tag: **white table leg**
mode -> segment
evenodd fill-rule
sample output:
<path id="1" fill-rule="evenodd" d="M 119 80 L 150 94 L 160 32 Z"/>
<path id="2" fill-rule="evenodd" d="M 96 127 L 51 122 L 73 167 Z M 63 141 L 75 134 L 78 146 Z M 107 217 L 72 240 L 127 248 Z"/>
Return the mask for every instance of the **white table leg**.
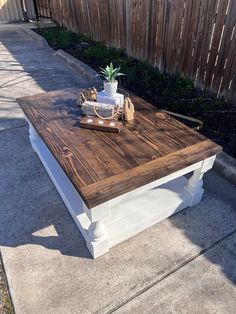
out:
<path id="1" fill-rule="evenodd" d="M 105 203 L 90 209 L 85 208 L 84 210 L 89 218 L 91 222 L 91 223 L 88 229 L 88 239 L 86 239 L 86 244 L 89 250 L 93 256 L 95 258 L 109 251 L 110 246 L 109 243 L 109 239 L 105 225 L 103 221 L 109 214 L 109 202 Z"/>
<path id="2" fill-rule="evenodd" d="M 91 241 L 93 241 L 97 242 L 103 239 L 106 234 L 106 230 L 103 221 L 94 221 L 96 222 L 91 222 L 91 223 L 88 230 L 89 232 L 90 237 Z"/>
<path id="3" fill-rule="evenodd" d="M 41 139 L 40 137 L 29 121 L 28 120 L 29 126 L 29 136 L 31 144 L 33 150 L 36 151 L 35 146 L 35 142 Z"/>
<path id="4" fill-rule="evenodd" d="M 191 197 L 190 205 L 188 206 L 193 206 L 200 202 L 204 192 L 203 185 L 203 176 L 207 171 L 211 169 L 214 163 L 216 156 L 212 156 L 212 157 L 205 159 L 202 163 L 201 167 L 197 169 L 193 172 L 193 174 L 188 181 L 188 185 L 184 188 L 190 193 Z"/>

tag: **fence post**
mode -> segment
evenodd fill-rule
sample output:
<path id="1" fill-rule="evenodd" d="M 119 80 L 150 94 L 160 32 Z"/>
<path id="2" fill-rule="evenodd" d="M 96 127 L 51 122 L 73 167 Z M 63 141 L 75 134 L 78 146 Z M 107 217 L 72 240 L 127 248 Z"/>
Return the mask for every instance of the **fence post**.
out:
<path id="1" fill-rule="evenodd" d="M 36 18 L 38 21 L 39 17 L 38 10 L 36 0 L 33 0 L 34 9 L 35 11 Z"/>
<path id="2" fill-rule="evenodd" d="M 20 0 L 20 4 L 22 9 L 23 16 L 23 20 L 24 22 L 28 22 L 29 20 L 26 9 L 25 5 L 25 1 L 24 0 Z"/>

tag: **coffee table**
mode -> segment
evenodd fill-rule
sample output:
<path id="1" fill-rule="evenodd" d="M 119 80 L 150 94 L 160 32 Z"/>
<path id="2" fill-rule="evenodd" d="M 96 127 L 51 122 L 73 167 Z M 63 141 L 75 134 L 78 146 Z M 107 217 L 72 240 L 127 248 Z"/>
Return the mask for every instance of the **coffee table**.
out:
<path id="1" fill-rule="evenodd" d="M 80 128 L 79 121 L 80 112 L 76 104 L 80 89 L 67 89 L 44 93 L 18 99 L 19 104 L 29 124 L 29 135 L 32 147 L 37 154 L 52 180 L 85 240 L 88 248 L 94 258 L 108 252 L 111 247 L 129 238 L 177 212 L 200 202 L 203 194 L 203 174 L 212 168 L 216 155 L 221 151 L 221 147 L 183 124 L 172 117 L 158 110 L 153 106 L 137 96 L 132 97 L 136 111 L 134 120 L 125 123 L 120 134 L 97 131 Z M 187 180 L 184 175 L 193 171 L 191 178 Z"/>

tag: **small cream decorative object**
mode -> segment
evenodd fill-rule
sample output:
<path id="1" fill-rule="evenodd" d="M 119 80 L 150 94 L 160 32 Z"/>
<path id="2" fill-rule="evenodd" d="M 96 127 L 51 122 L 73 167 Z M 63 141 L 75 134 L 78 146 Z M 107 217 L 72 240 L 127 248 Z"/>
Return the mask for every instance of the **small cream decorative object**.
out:
<path id="1" fill-rule="evenodd" d="M 133 103 L 132 102 L 129 97 L 126 97 L 124 103 L 124 110 L 123 115 L 124 113 L 124 119 L 125 121 L 129 121 L 134 119 L 134 112 L 135 112 Z"/>
<path id="2" fill-rule="evenodd" d="M 116 94 L 118 85 L 118 81 L 116 80 L 115 80 L 111 82 L 105 81 L 104 82 L 104 89 L 107 95 L 110 96 L 114 96 Z"/>
<path id="3" fill-rule="evenodd" d="M 97 102 L 108 103 L 108 104 L 117 105 L 121 105 L 119 106 L 123 107 L 124 101 L 124 95 L 120 93 L 116 93 L 116 94 L 112 96 L 108 96 L 105 91 L 106 90 L 102 90 L 102 91 L 97 92 Z"/>

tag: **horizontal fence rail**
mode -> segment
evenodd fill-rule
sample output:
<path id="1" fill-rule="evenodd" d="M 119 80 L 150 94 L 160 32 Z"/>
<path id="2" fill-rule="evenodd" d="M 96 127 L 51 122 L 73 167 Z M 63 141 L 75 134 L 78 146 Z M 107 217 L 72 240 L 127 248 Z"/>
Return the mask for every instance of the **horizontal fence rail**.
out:
<path id="1" fill-rule="evenodd" d="M 61 25 L 78 32 L 91 36 L 94 40 L 103 41 L 109 46 L 125 49 L 128 55 L 147 60 L 162 71 L 172 74 L 178 73 L 182 76 L 191 78 L 197 87 L 208 90 L 231 101 L 236 103 L 236 33 L 235 29 L 236 19 L 236 0 L 113 0 L 51 0 L 52 18 Z"/>

